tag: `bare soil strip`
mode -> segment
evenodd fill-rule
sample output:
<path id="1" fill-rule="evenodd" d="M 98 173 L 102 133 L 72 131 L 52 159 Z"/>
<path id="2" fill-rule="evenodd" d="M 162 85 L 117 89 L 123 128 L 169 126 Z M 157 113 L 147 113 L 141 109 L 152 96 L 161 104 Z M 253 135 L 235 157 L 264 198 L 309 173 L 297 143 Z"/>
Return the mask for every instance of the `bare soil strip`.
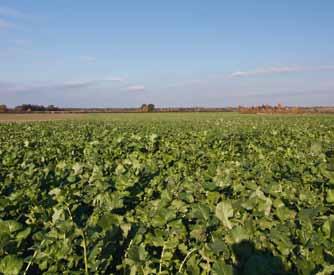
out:
<path id="1" fill-rule="evenodd" d="M 22 122 L 43 121 L 64 120 L 71 119 L 79 119 L 84 117 L 86 115 L 80 114 L 0 114 L 0 123 L 17 122 Z"/>

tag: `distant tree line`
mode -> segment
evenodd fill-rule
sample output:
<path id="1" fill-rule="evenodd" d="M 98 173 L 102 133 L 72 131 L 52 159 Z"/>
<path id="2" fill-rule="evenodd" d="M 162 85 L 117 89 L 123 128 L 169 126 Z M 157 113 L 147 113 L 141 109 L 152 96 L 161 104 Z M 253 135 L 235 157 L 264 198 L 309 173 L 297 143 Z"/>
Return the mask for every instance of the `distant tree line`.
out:
<path id="1" fill-rule="evenodd" d="M 10 112 L 27 113 L 25 112 L 103 112 L 107 111 L 111 112 L 114 110 L 118 112 L 154 112 L 155 110 L 155 105 L 153 104 L 142 104 L 140 108 L 60 108 L 53 105 L 45 106 L 41 105 L 27 104 L 24 104 L 17 106 L 12 109 L 8 109 L 6 105 L 0 105 L 0 111 L 1 113 Z"/>
<path id="2" fill-rule="evenodd" d="M 234 112 L 238 111 L 237 108 L 233 107 L 209 107 L 166 107 L 162 108 L 155 108 L 155 112 Z"/>
<path id="3" fill-rule="evenodd" d="M 143 104 L 137 108 L 60 108 L 53 105 L 46 106 L 31 104 L 23 104 L 10 109 L 5 104 L 0 104 L 0 113 L 24 113 L 33 112 L 78 113 L 140 113 L 163 112 L 238 112 L 242 114 L 251 114 L 274 113 L 334 113 L 334 107 L 315 106 L 313 107 L 287 107 L 280 104 L 275 106 L 265 105 L 246 107 L 241 106 L 237 107 L 214 108 L 198 107 L 172 107 L 156 108 L 154 104 Z"/>
<path id="4" fill-rule="evenodd" d="M 14 109 L 14 111 L 23 112 L 37 112 L 54 111 L 60 111 L 61 109 L 53 105 L 46 106 L 40 105 L 27 104 L 23 104 L 23 105 L 16 106 Z"/>
<path id="5" fill-rule="evenodd" d="M 0 104 L 0 113 L 13 112 L 49 112 L 60 111 L 65 110 L 52 105 L 46 106 L 40 105 L 28 104 L 24 104 L 17 106 L 12 109 L 8 108 L 6 105 L 2 104 Z"/>
<path id="6" fill-rule="evenodd" d="M 268 105 L 264 105 L 247 107 L 239 106 L 238 108 L 238 112 L 241 113 L 251 114 L 266 113 L 302 113 L 306 111 L 306 109 L 305 108 L 297 107 L 286 107 L 280 104 L 279 104 L 275 106 Z"/>

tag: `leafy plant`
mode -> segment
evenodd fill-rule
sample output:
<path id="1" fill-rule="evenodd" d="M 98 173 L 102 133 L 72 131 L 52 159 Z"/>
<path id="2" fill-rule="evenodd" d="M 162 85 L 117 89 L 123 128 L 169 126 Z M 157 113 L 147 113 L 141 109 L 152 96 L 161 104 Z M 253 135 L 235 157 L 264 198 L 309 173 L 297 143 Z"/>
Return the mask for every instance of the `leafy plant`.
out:
<path id="1" fill-rule="evenodd" d="M 225 114 L 143 114 L 139 116 L 93 116 L 88 120 L 5 124 L 0 124 L 0 273 L 7 274 L 260 274 L 332 274 L 334 262 L 334 174 L 329 163 L 333 155 L 329 152 L 334 138 L 334 118 L 330 116 L 261 116 Z"/>

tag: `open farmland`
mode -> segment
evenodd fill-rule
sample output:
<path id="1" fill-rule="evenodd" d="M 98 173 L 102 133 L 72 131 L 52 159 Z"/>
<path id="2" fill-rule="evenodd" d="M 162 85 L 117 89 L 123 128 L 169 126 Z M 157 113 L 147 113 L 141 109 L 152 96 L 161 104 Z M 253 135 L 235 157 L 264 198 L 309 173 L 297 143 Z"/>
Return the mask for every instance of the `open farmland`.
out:
<path id="1" fill-rule="evenodd" d="M 86 115 L 77 120 L 0 124 L 0 273 L 10 274 L 252 274 L 333 274 L 334 267 L 334 116 L 246 115 L 216 113 L 178 114 L 136 114 Z"/>
<path id="2" fill-rule="evenodd" d="M 14 113 L 0 113 L 0 123 L 13 122 L 22 122 L 41 121 L 60 120 L 77 119 L 81 119 L 85 117 L 83 114 L 75 114 L 65 113 L 61 114 L 43 113 L 28 113 L 24 114 Z"/>

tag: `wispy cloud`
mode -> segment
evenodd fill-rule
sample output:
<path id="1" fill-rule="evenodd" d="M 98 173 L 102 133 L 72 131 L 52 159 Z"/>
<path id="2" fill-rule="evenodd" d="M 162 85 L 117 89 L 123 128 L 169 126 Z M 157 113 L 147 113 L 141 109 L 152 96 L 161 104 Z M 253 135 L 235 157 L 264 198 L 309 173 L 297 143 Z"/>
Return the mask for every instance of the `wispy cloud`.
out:
<path id="1" fill-rule="evenodd" d="M 51 85 L 50 89 L 51 88 L 62 89 L 72 89 L 85 88 L 97 85 L 102 81 L 100 80 L 92 80 L 88 81 L 73 81 L 67 82 Z"/>
<path id="2" fill-rule="evenodd" d="M 126 80 L 126 78 L 124 77 L 112 76 L 108 76 L 110 77 L 107 77 L 103 80 L 107 81 L 118 82 L 125 82 Z"/>
<path id="3" fill-rule="evenodd" d="M 282 67 L 274 67 L 264 68 L 247 71 L 240 71 L 234 72 L 229 75 L 230 78 L 241 77 L 245 77 L 260 76 L 264 75 L 281 74 L 287 73 L 302 72 L 323 71 L 334 71 L 334 66 L 286 66 Z"/>
<path id="4" fill-rule="evenodd" d="M 10 28 L 14 26 L 15 25 L 7 20 L 3 19 L 0 18 L 0 30 L 2 29 L 6 29 Z"/>
<path id="5" fill-rule="evenodd" d="M 107 77 L 99 79 L 76 81 L 70 81 L 57 84 L 53 85 L 53 87 L 61 89 L 73 89 L 84 88 L 93 86 L 97 86 L 104 83 L 111 82 L 121 82 L 125 81 L 124 78 L 115 76 L 116 77 Z"/>
<path id="6" fill-rule="evenodd" d="M 106 78 L 86 80 L 67 81 L 61 82 L 38 82 L 24 83 L 2 82 L 0 80 L 0 91 L 13 92 L 27 92 L 32 91 L 65 90 L 78 90 L 86 88 L 98 86 L 102 84 L 106 84 L 110 82 L 122 82 L 126 80 L 121 77 L 106 77 Z M 137 89 L 140 89 L 140 86 L 137 86 Z M 136 89 L 136 86 L 131 87 Z"/>
<path id="7" fill-rule="evenodd" d="M 145 86 L 141 85 L 131 85 L 133 86 L 128 86 L 126 89 L 128 90 L 126 91 L 137 92 L 145 91 Z"/>
<path id="8" fill-rule="evenodd" d="M 9 83 L 4 82 L 0 83 L 0 86 L 1 90 L 9 92 L 23 92 L 47 90 L 58 90 L 77 89 L 89 87 L 94 85 L 98 83 L 98 81 L 78 81 L 74 82 L 52 83 Z"/>

